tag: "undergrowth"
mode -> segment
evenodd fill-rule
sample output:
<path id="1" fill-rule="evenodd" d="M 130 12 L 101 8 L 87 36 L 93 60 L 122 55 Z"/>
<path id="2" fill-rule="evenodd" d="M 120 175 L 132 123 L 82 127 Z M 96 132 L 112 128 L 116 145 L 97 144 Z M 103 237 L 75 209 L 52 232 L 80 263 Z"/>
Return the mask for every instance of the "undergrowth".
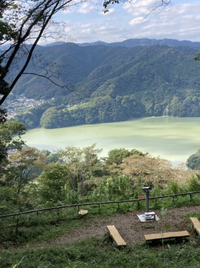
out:
<path id="1" fill-rule="evenodd" d="M 194 243 L 188 242 L 184 244 L 166 245 L 164 249 L 158 246 L 154 247 L 149 247 L 148 245 L 142 244 L 135 246 L 128 246 L 122 249 L 118 249 L 108 240 L 108 236 L 101 239 L 90 239 L 64 246 L 38 249 L 29 249 L 21 250 L 17 249 L 9 250 L 4 250 L 0 252 L 0 258 L 1 268 L 9 268 L 13 267 L 22 268 L 77 268 L 111 268 L 115 267 L 120 268 L 146 268 L 150 267 L 157 268 L 178 268 L 187 267 L 196 268 L 200 267 L 200 245 L 198 242 Z"/>

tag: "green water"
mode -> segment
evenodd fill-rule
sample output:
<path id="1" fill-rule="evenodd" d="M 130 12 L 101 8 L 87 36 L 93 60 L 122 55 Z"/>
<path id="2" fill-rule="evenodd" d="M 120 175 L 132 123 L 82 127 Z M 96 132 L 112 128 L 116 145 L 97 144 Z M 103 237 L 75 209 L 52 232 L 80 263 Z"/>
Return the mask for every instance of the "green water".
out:
<path id="1" fill-rule="evenodd" d="M 122 122 L 79 126 L 66 128 L 52 129 L 49 130 L 40 128 L 28 131 L 24 136 L 24 140 L 27 141 L 27 145 L 35 147 L 39 149 L 47 149 L 52 151 L 61 148 L 63 149 L 67 146 L 74 146 L 82 148 L 96 143 L 96 148 L 102 148 L 103 150 L 102 156 L 106 156 L 109 151 L 116 148 L 137 149 L 143 152 L 147 152 L 154 156 L 159 156 L 170 161 L 175 165 L 185 162 L 189 156 L 197 151 L 200 147 L 200 118 L 185 118 L 163 117 L 151 117 L 141 119 Z"/>

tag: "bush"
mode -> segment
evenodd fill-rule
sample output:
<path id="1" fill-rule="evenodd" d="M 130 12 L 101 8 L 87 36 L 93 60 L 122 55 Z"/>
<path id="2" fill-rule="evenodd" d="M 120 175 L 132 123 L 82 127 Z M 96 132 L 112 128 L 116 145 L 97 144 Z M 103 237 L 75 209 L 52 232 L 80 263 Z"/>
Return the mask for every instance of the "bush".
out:
<path id="1" fill-rule="evenodd" d="M 189 186 L 188 187 L 189 191 L 200 191 L 200 175 L 196 174 L 195 176 L 192 176 L 189 182 Z"/>

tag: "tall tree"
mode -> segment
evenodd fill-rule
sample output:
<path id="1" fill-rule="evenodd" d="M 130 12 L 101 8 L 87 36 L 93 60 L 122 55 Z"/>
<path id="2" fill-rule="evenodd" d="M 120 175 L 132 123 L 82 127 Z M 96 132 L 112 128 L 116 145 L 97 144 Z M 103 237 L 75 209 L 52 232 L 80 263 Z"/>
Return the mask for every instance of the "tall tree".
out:
<path id="1" fill-rule="evenodd" d="M 34 51 L 40 39 L 44 36 L 46 28 L 55 15 L 62 9 L 68 8 L 72 5 L 78 4 L 86 0 L 81 0 L 77 2 L 74 0 L 23 0 L 19 1 L 3 0 L 0 6 L 0 45 L 8 44 L 0 51 L 0 93 L 2 97 L 0 101 L 1 106 L 14 87 L 17 82 L 25 71 L 30 61 Z M 24 48 L 23 55 L 25 52 L 24 61 L 22 65 L 11 80 L 7 83 L 7 78 L 11 67 L 14 63 L 17 57 L 19 57 Z M 32 43 L 28 46 L 26 46 L 27 43 Z"/>
<path id="2" fill-rule="evenodd" d="M 70 182 L 71 189 L 75 190 L 73 191 L 78 191 L 81 196 L 84 192 L 84 183 L 86 180 L 90 180 L 95 177 L 98 177 L 98 174 L 102 172 L 103 168 L 103 164 L 100 159 L 98 155 L 102 152 L 102 149 L 95 148 L 95 144 L 91 145 L 93 146 L 89 146 L 82 149 L 81 148 L 71 147 L 69 146 L 64 149 L 60 149 L 55 152 L 58 156 L 62 164 L 66 165 L 68 169 L 68 174 Z"/>
<path id="3" fill-rule="evenodd" d="M 9 197 L 20 210 L 34 203 L 36 196 L 32 199 L 33 195 L 37 193 L 36 189 L 37 185 L 34 180 L 40 175 L 48 161 L 47 156 L 43 152 L 33 148 L 26 147 L 21 150 L 16 150 L 9 153 L 8 162 L 3 174 L 0 178 L 0 185 L 4 186 L 3 189 L 12 188 L 14 194 Z"/>
<path id="4" fill-rule="evenodd" d="M 26 127 L 22 124 L 21 123 L 14 121 L 10 121 L 12 122 L 8 122 L 2 123 L 0 125 L 0 172 L 5 163 L 6 161 L 7 163 L 7 158 L 9 150 L 16 149 L 21 149 L 25 143 L 24 142 L 21 137 L 24 133 L 25 135 Z"/>
<path id="5" fill-rule="evenodd" d="M 40 151 L 34 148 L 28 147 L 26 147 L 21 150 L 17 150 L 10 153 L 9 154 L 9 163 L 6 169 L 6 172 L 7 184 L 11 186 L 15 186 L 17 194 L 20 194 L 24 186 L 32 182 L 34 182 L 34 179 L 38 177 L 43 170 L 48 160 L 47 156 Z"/>
<path id="6" fill-rule="evenodd" d="M 52 163 L 45 166 L 44 170 L 38 180 L 38 183 L 42 199 L 48 203 L 52 201 L 52 205 L 55 204 L 60 201 L 64 201 L 65 200 L 70 189 L 69 188 L 68 168 L 64 165 L 62 165 L 57 162 L 58 163 Z"/>

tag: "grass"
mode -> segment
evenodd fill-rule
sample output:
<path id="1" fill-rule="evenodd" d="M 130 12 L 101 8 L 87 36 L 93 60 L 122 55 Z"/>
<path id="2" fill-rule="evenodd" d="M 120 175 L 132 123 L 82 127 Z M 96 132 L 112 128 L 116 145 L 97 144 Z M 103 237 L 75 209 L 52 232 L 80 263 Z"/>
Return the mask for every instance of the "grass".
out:
<path id="1" fill-rule="evenodd" d="M 20 268 L 65 268 L 69 267 L 88 268 L 111 268 L 115 267 L 120 268 L 134 268 L 132 267 L 146 268 L 150 267 L 157 268 L 168 267 L 172 268 L 193 267 L 197 268 L 200 267 L 200 244 L 188 242 L 184 244 L 177 244 L 170 246 L 166 246 L 163 250 L 163 247 L 150 247 L 145 244 L 134 246 L 129 246 L 122 249 L 117 249 L 109 240 L 107 236 L 102 239 L 90 239 L 64 246 L 51 248 L 32 249 L 18 250 L 20 249 L 4 250 L 0 252 L 0 258 L 1 268 L 17 267 Z"/>

